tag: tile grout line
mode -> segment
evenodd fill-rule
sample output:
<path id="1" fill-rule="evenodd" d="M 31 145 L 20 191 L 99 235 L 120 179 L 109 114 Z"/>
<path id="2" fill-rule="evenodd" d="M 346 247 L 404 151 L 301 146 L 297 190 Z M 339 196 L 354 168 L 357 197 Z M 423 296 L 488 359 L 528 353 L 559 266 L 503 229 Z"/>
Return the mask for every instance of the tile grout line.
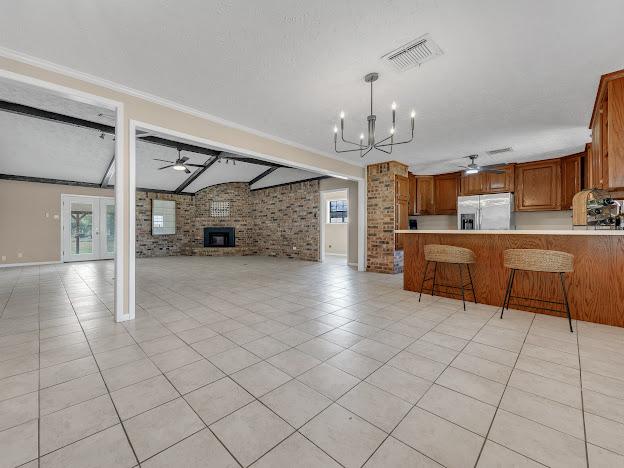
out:
<path id="1" fill-rule="evenodd" d="M 533 317 L 525 335 L 522 346 L 519 351 L 515 362 L 511 372 L 508 378 L 500 398 L 496 407 L 496 409 L 489 426 L 485 438 L 478 455 L 474 466 L 476 468 L 478 464 L 486 444 L 489 439 L 489 435 L 499 410 L 502 400 L 509 385 L 510 380 L 519 358 L 523 347 L 527 337 L 535 320 L 535 313 L 533 313 Z M 504 445 L 498 444 L 502 446 Z"/>
<path id="2" fill-rule="evenodd" d="M 452 360 L 440 373 L 427 389 L 411 407 L 388 434 L 381 443 L 370 455 L 365 461 L 363 465 L 365 465 L 375 454 L 390 436 L 396 438 L 392 434 L 396 429 L 417 406 L 420 401 L 436 383 L 439 378 L 451 365 Z M 441 464 L 439 461 L 435 460 L 419 450 L 397 438 L 402 443 L 435 462 Z M 495 314 L 495 310 L 487 321 L 478 329 L 474 336 L 476 336 L 490 321 Z M 458 356 L 461 352 L 472 340 L 468 340 L 464 345 L 458 354 Z M 459 309 L 458 310 L 439 323 L 442 323 L 456 313 L 458 313 Z M 462 427 L 448 420 L 447 421 L 460 427 Z M 447 420 L 437 415 L 434 416 Z M 424 410 L 432 414 L 431 412 Z"/>
<path id="3" fill-rule="evenodd" d="M 82 331 L 85 336 L 87 340 L 87 345 L 91 353 L 91 357 L 93 357 L 96 366 L 98 370 L 99 375 L 102 380 L 107 391 L 108 396 L 114 409 L 120 424 L 128 442 L 137 463 L 139 463 L 138 457 L 130 439 L 124 426 L 116 406 L 110 394 L 110 391 L 106 382 L 102 375 L 100 366 L 96 359 L 88 339 L 81 321 L 77 314 L 72 300 L 67 293 L 67 290 L 65 286 L 65 283 L 61 277 L 61 282 L 70 301 L 70 303 L 78 321 Z M 78 274 L 78 275 L 84 282 L 84 279 Z M 89 285 L 85 282 L 89 288 L 93 291 Z M 95 294 L 98 299 L 100 298 Z"/>
<path id="4" fill-rule="evenodd" d="M 583 381 L 582 373 L 581 354 L 579 338 L 580 332 L 578 321 L 576 321 L 576 336 L 578 356 L 579 368 L 579 380 L 581 400 L 581 412 L 583 424 L 584 442 L 586 461 L 587 467 L 589 467 L 589 463 L 587 431 L 584 404 Z"/>

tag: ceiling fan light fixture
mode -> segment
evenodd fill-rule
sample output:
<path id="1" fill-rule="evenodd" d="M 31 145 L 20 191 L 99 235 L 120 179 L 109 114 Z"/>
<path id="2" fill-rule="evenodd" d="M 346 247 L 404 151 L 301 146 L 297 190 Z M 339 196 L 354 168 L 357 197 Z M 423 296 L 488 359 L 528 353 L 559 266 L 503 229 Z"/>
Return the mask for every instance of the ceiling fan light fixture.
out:
<path id="1" fill-rule="evenodd" d="M 178 171 L 182 171 L 186 170 L 186 168 L 184 164 L 181 164 L 177 163 L 172 167 L 173 169 Z"/>
<path id="2" fill-rule="evenodd" d="M 470 168 L 472 169 L 467 169 L 465 172 L 466 175 L 475 174 L 479 172 L 479 170 L 474 168 Z"/>

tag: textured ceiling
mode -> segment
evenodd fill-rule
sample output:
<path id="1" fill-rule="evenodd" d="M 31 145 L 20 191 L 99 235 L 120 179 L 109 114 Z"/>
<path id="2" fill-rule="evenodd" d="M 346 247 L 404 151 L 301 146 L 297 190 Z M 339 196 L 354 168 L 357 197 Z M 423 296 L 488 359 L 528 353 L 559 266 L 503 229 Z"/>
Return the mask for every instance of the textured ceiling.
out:
<path id="1" fill-rule="evenodd" d="M 21 0 L 17 2 L 3 1 L 0 19 L 0 46 L 37 57 L 178 102 L 243 125 L 332 154 L 331 129 L 341 108 L 347 112 L 346 126 L 353 138 L 363 130 L 369 91 L 360 79 L 366 72 L 379 71 L 382 79 L 376 83 L 376 108 L 380 132 L 389 130 L 390 102 L 397 100 L 400 120 L 399 133 L 404 135 L 406 118 L 413 106 L 418 113 L 414 143 L 396 149 L 391 157 L 373 151 L 365 162 L 394 159 L 406 162 L 419 172 L 439 172 L 456 168 L 460 156 L 512 145 L 514 152 L 481 163 L 526 160 L 576 151 L 589 139 L 587 128 L 599 75 L 624 67 L 624 36 L 621 32 L 624 4 L 621 0 L 444 0 L 362 0 L 295 2 L 283 0 L 154 2 L 150 0 L 95 2 Z M 445 52 L 443 56 L 400 75 L 386 67 L 379 58 L 388 51 L 428 32 Z M 344 158 L 358 163 L 358 155 Z"/>

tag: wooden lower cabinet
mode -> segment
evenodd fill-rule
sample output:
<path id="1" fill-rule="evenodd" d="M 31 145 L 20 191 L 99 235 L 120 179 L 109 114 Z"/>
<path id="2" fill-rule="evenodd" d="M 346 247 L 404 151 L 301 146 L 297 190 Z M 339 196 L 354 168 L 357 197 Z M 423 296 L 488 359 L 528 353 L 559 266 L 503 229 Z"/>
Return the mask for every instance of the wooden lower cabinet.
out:
<path id="1" fill-rule="evenodd" d="M 459 173 L 453 173 L 449 174 L 434 176 L 434 192 L 435 214 L 455 214 L 457 211 L 457 198 L 459 195 L 460 181 L 460 177 Z"/>
<path id="2" fill-rule="evenodd" d="M 521 164 L 518 164 L 515 169 L 515 202 L 517 211 L 552 211 L 561 209 L 561 164 L 559 159 L 554 159 Z"/>

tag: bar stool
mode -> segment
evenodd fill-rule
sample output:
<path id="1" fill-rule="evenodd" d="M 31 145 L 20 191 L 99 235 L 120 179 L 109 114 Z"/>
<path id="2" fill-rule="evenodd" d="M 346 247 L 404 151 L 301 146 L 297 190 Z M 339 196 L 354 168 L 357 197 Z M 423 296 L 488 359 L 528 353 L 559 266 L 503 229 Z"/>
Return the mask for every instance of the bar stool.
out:
<path id="1" fill-rule="evenodd" d="M 471 286 L 468 290 L 472 292 L 474 303 L 477 303 L 476 295 L 469 265 L 475 262 L 476 258 L 474 252 L 470 249 L 446 245 L 432 244 L 424 245 L 424 254 L 426 262 L 425 270 L 423 274 L 419 298 L 420 302 L 426 281 L 433 280 L 431 288 L 431 295 L 434 295 L 436 284 L 447 288 L 460 289 L 462 298 L 464 311 L 466 310 L 465 295 L 465 286 Z M 455 285 L 436 283 L 436 278 L 438 263 L 456 264 L 459 270 L 460 280 L 459 285 Z M 464 284 L 462 265 L 466 267 L 468 273 L 469 283 Z M 427 277 L 430 262 L 434 264 L 433 277 Z"/>
<path id="2" fill-rule="evenodd" d="M 500 318 L 503 319 L 503 313 L 505 308 L 509 309 L 509 303 L 512 298 L 521 299 L 565 306 L 565 311 L 567 315 L 569 323 L 570 331 L 573 332 L 570 310 L 564 279 L 564 274 L 573 271 L 574 255 L 565 252 L 549 250 L 531 249 L 509 249 L 504 251 L 504 266 L 512 271 L 510 272 Z M 564 302 L 557 302 L 540 299 L 526 298 L 512 295 L 513 284 L 515 279 L 516 271 L 527 271 L 553 273 L 558 273 L 562 289 Z M 561 313 L 561 310 L 543 307 L 542 310 L 547 310 Z M 539 307 L 525 306 L 534 309 L 540 309 Z"/>

